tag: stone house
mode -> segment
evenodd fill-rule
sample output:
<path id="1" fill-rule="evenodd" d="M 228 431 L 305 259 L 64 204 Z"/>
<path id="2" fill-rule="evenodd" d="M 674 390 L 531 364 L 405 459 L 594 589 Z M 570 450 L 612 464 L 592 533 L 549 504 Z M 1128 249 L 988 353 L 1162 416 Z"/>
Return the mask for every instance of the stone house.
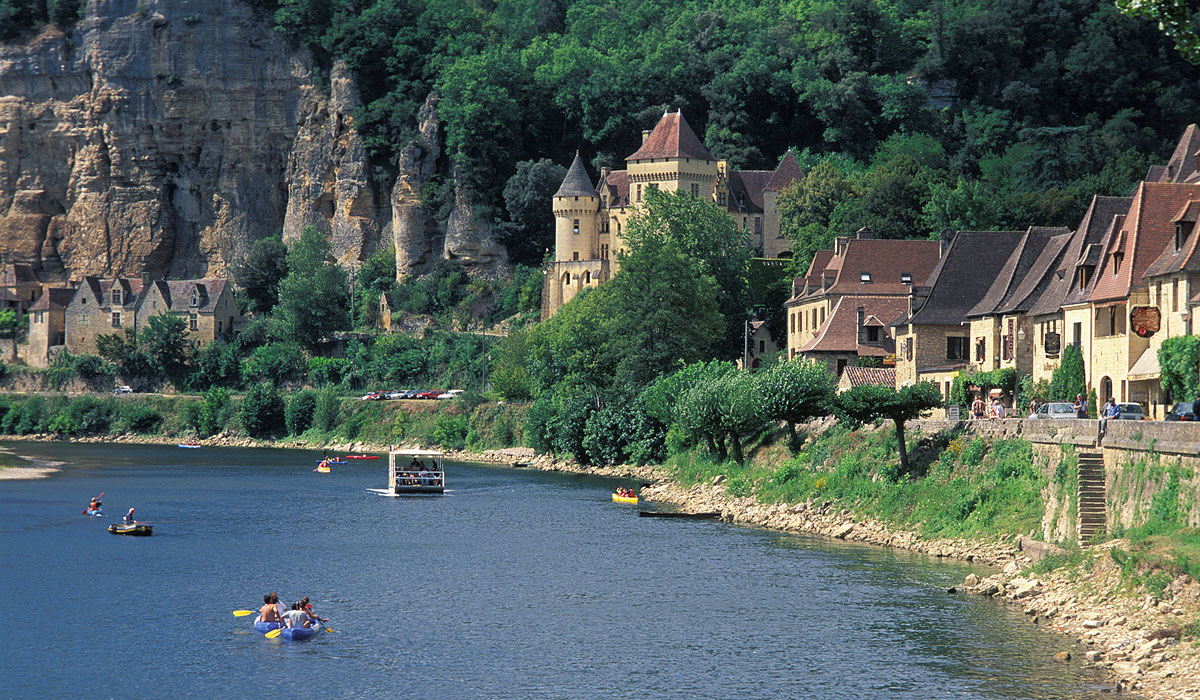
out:
<path id="1" fill-rule="evenodd" d="M 775 170 L 736 170 L 710 153 L 679 112 L 664 114 L 652 130 L 644 131 L 641 147 L 626 158 L 626 170 L 601 169 L 597 185 L 593 183 L 578 152 L 552 202 L 555 219 L 555 260 L 547 266 L 544 286 L 542 319 L 548 318 L 582 289 L 602 284 L 618 271 L 618 254 L 625 249 L 624 230 L 651 187 L 667 192 L 687 192 L 728 212 L 758 254 L 765 257 L 790 257 L 787 241 L 780 232 L 776 198 L 778 192 L 804 175 L 790 150 L 785 154 Z"/>
<path id="2" fill-rule="evenodd" d="M 137 306 L 135 327 L 138 331 L 145 326 L 153 316 L 163 313 L 170 313 L 186 320 L 190 338 L 202 346 L 219 338 L 231 336 L 241 318 L 228 280 L 221 278 L 207 278 L 190 280 L 156 280 L 146 285 Z"/>
<path id="3" fill-rule="evenodd" d="M 940 387 L 945 398 L 949 398 L 952 382 L 961 370 L 970 370 L 970 320 L 967 315 L 988 293 L 996 276 L 1020 243 L 1026 233 L 1014 231 L 964 231 L 956 234 L 947 243 L 944 252 L 930 276 L 927 289 L 914 290 L 909 302 L 909 312 L 894 324 L 896 343 L 896 379 L 898 388 L 922 381 L 932 381 Z"/>
<path id="4" fill-rule="evenodd" d="M 66 338 L 66 310 L 76 291 L 72 288 L 47 288 L 28 310 L 29 318 L 28 345 L 25 352 L 25 363 L 34 367 L 48 367 L 54 353 L 65 346 Z"/>
<path id="5" fill-rule="evenodd" d="M 42 293 L 43 287 L 31 265 L 8 263 L 0 271 L 0 301 L 4 308 L 16 308 L 19 312 L 25 310 L 37 300 Z"/>
<path id="6" fill-rule="evenodd" d="M 821 324 L 815 336 L 798 349 L 798 354 L 808 359 L 824 363 L 830 372 L 839 378 L 860 358 L 874 358 L 883 365 L 894 366 L 896 347 L 894 334 L 891 324 L 907 315 L 908 296 L 854 296 L 838 297 L 827 320 Z"/>
<path id="7" fill-rule="evenodd" d="M 736 364 L 739 369 L 748 369 L 753 372 L 760 368 L 765 360 L 778 352 L 779 348 L 772 339 L 770 330 L 765 321 L 749 321 L 747 325 L 743 352 L 743 356 L 736 360 Z"/>
<path id="8" fill-rule="evenodd" d="M 96 339 L 101 335 L 128 331 L 136 333 L 136 314 L 138 303 L 146 284 L 141 278 L 126 278 L 118 277 L 105 279 L 89 276 L 82 279 L 65 311 L 65 344 L 67 351 L 74 355 L 96 352 Z"/>
<path id="9" fill-rule="evenodd" d="M 884 357 L 894 353 L 894 339 L 888 326 L 905 313 L 912 289 L 923 286 L 938 262 L 941 249 L 939 242 L 924 240 L 885 240 L 872 238 L 870 232 L 863 230 L 854 237 L 838 237 L 833 251 L 817 251 L 806 275 L 793 281 L 793 296 L 785 303 L 789 357 L 817 352 L 826 353 L 821 359 L 830 362 L 840 376 L 840 367 L 858 356 L 846 353 L 860 345 L 868 356 Z M 886 325 L 882 331 L 855 330 L 855 323 L 873 318 Z M 827 328 L 838 308 L 843 315 L 836 320 L 836 328 Z M 843 354 L 841 366 L 830 353 Z M 818 338 L 822 339 L 820 347 L 811 344 Z M 877 348 L 890 345 L 886 352 L 879 352 Z M 861 335 L 864 342 L 860 344 L 854 338 Z M 856 299 L 841 305 L 842 299 Z"/>

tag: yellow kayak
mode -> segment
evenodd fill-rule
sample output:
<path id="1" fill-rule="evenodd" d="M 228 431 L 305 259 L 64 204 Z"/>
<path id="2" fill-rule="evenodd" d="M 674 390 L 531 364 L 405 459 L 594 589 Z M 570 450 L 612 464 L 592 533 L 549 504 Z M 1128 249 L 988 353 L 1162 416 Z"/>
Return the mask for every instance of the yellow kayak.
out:
<path id="1" fill-rule="evenodd" d="M 617 503 L 636 504 L 638 503 L 638 496 L 622 496 L 615 493 L 612 496 L 612 500 Z"/>

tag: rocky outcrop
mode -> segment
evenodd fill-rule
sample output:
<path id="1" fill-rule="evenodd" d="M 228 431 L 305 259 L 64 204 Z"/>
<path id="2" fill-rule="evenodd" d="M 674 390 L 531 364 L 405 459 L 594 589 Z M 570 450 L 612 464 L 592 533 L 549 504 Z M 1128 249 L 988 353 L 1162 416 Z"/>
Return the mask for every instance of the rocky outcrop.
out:
<path id="1" fill-rule="evenodd" d="M 354 126 L 353 111 L 362 105 L 357 84 L 343 62 L 337 60 L 331 69 L 330 99 L 308 98 L 302 106 L 298 126 L 287 169 L 288 202 L 283 227 L 284 241 L 299 237 L 304 227 L 311 225 L 330 236 L 334 255 L 340 262 L 352 264 L 361 260 L 375 248 L 381 237 L 381 223 L 387 220 L 386 205 L 381 206 L 362 139 Z"/>
<path id="2" fill-rule="evenodd" d="M 446 226 L 443 255 L 446 259 L 457 260 L 479 275 L 491 276 L 507 266 L 508 259 L 504 247 L 498 243 L 492 222 L 483 220 L 476 213 L 476 208 L 467 188 L 463 186 L 460 170 L 454 167 L 454 206 Z"/>
<path id="3" fill-rule="evenodd" d="M 186 0 L 108 0 L 88 3 L 88 14 L 69 37 L 51 28 L 26 43 L 0 46 L 0 248 L 4 261 L 32 263 L 47 276 L 148 273 L 158 276 L 194 277 L 220 274 L 259 237 L 278 231 L 287 203 L 286 173 L 300 106 L 312 91 L 307 56 L 289 48 L 246 4 L 233 0 L 197 3 Z"/>
<path id="4" fill-rule="evenodd" d="M 436 258 L 435 250 L 440 247 L 441 233 L 425 200 L 424 187 L 436 171 L 440 152 L 440 126 L 437 113 L 438 95 L 432 92 L 419 110 L 418 133 L 401 151 L 398 176 L 391 194 L 392 219 L 391 226 L 396 252 L 397 278 L 428 271 Z"/>

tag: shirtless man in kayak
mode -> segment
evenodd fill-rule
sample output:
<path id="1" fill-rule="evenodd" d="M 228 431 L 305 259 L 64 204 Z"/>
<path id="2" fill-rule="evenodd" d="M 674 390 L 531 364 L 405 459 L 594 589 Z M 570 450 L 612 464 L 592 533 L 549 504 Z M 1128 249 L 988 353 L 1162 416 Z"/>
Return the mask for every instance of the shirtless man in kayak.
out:
<path id="1" fill-rule="evenodd" d="M 282 622 L 280 614 L 276 604 L 271 599 L 273 595 L 269 593 L 263 596 L 264 604 L 260 609 L 260 621 L 268 623 L 273 622 L 279 623 Z"/>

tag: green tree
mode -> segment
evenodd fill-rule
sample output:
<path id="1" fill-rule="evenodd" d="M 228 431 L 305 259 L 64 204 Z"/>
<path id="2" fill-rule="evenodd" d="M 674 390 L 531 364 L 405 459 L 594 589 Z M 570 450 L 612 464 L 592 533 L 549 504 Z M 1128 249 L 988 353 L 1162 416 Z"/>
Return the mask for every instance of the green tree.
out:
<path id="1" fill-rule="evenodd" d="M 0 337 L 7 338 L 14 338 L 25 327 L 27 319 L 26 315 L 20 313 L 15 309 L 4 309 L 0 311 Z"/>
<path id="2" fill-rule="evenodd" d="M 286 430 L 289 435 L 299 435 L 307 430 L 312 424 L 317 402 L 317 393 L 306 389 L 292 394 L 286 402 L 285 417 Z"/>
<path id="3" fill-rule="evenodd" d="M 278 434 L 285 426 L 285 405 L 273 384 L 262 382 L 251 387 L 244 396 L 240 410 L 241 421 L 248 435 L 258 438 L 270 437 Z"/>
<path id="4" fill-rule="evenodd" d="M 502 192 L 508 219 L 502 226 L 501 242 L 505 245 L 511 259 L 515 262 L 537 265 L 541 263 L 546 251 L 552 249 L 554 244 L 554 219 L 549 203 L 566 174 L 566 168 L 548 159 L 521 161 L 516 164 L 516 171 L 507 181 Z"/>
<path id="5" fill-rule="evenodd" d="M 216 434 L 224 429 L 230 417 L 232 410 L 229 393 L 225 388 L 213 386 L 209 388 L 205 393 L 199 409 L 194 427 L 201 438 Z"/>
<path id="6" fill-rule="evenodd" d="M 269 381 L 277 385 L 292 381 L 303 375 L 306 365 L 299 345 L 294 342 L 273 342 L 256 348 L 244 362 L 244 375 L 248 381 Z"/>
<path id="7" fill-rule="evenodd" d="M 1158 357 L 1161 373 L 1161 387 L 1165 395 L 1170 397 L 1170 401 L 1183 401 L 1200 396 L 1200 337 L 1189 335 L 1167 338 L 1158 349 Z"/>
<path id="8" fill-rule="evenodd" d="M 778 364 L 762 374 L 758 381 L 763 413 L 769 420 L 786 422 L 790 440 L 795 443 L 795 424 L 829 414 L 834 403 L 835 393 L 834 377 L 824 365 L 798 358 Z"/>
<path id="9" fill-rule="evenodd" d="M 736 463 L 744 465 L 743 439 L 761 430 L 767 421 L 763 409 L 763 396 L 758 375 L 740 371 L 724 375 L 717 383 L 717 409 L 719 425 L 728 437 L 731 456 Z"/>
<path id="10" fill-rule="evenodd" d="M 271 312 L 278 302 L 279 284 L 288 272 L 287 247 L 278 235 L 256 241 L 245 261 L 234 268 L 234 280 L 244 292 L 249 302 L 249 310 L 256 313 L 265 314 Z"/>
<path id="11" fill-rule="evenodd" d="M 138 337 L 138 345 L 157 371 L 177 386 L 183 385 L 191 370 L 190 364 L 194 353 L 194 345 L 190 339 L 186 321 L 180 316 L 166 312 L 151 316 Z"/>
<path id="12" fill-rule="evenodd" d="M 815 251 L 831 247 L 836 233 L 830 226 L 832 216 L 837 207 L 854 196 L 854 191 L 849 181 L 838 168 L 828 161 L 821 161 L 800 180 L 787 186 L 778 194 L 777 205 L 780 218 L 780 230 L 790 239 L 793 258 L 800 274 L 805 273 Z"/>
<path id="13" fill-rule="evenodd" d="M 1176 49 L 1184 58 L 1193 63 L 1200 63 L 1200 36 L 1196 32 L 1193 11 L 1188 0 L 1116 0 L 1116 5 L 1124 15 L 1147 19 L 1156 22 L 1162 32 L 1174 42 Z"/>
<path id="14" fill-rule="evenodd" d="M 328 239 L 313 227 L 306 225 L 300 238 L 290 245 L 287 255 L 288 274 L 279 282 L 279 299 L 277 313 L 287 338 L 292 339 L 311 350 L 318 348 L 322 341 L 336 331 L 349 328 L 348 304 L 349 300 L 347 274 L 333 259 Z"/>
<path id="15" fill-rule="evenodd" d="M 941 393 L 937 386 L 930 382 L 920 382 L 897 390 L 885 385 L 866 385 L 852 388 L 838 397 L 838 403 L 842 413 L 853 422 L 862 423 L 881 418 L 891 419 L 894 423 L 898 446 L 901 473 L 909 473 L 909 466 L 904 423 L 916 419 L 943 405 Z"/>
<path id="16" fill-rule="evenodd" d="M 1067 345 L 1062 348 L 1062 354 L 1059 366 L 1055 368 L 1051 376 L 1049 393 L 1053 401 L 1074 401 L 1077 395 L 1087 395 L 1084 364 L 1081 352 L 1078 346 L 1072 345 Z"/>

